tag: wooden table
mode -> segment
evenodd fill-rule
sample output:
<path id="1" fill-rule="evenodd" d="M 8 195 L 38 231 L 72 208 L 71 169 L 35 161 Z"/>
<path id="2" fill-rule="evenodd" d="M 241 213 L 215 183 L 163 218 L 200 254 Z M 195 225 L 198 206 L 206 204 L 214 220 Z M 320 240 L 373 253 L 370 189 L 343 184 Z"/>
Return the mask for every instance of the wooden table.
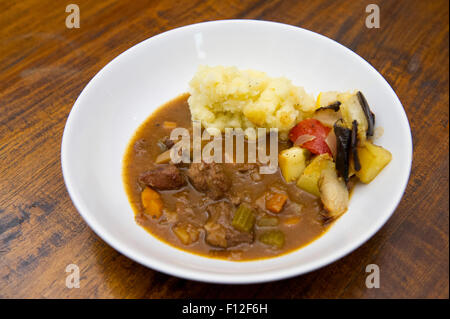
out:
<path id="1" fill-rule="evenodd" d="M 448 21 L 449 7 L 447 1 L 245 1 L 168 1 L 56 1 L 44 0 L 10 1 L 1 0 L 0 5 L 0 297 L 151 298 L 356 298 L 410 297 L 449 298 L 449 160 L 448 156 L 449 132 L 449 26 Z M 64 185 L 60 165 L 60 146 L 64 125 L 72 105 L 84 86 L 100 69 L 121 52 L 150 37 L 173 28 L 197 22 L 230 18 L 264 19 L 295 25 L 323 34 L 350 48 L 367 60 L 385 77 L 397 93 L 405 108 L 413 131 L 414 155 L 411 177 L 405 195 L 394 215 L 380 231 L 364 245 L 346 257 L 320 270 L 291 279 L 265 284 L 241 286 L 213 285 L 178 279 L 146 268 L 119 254 L 92 232 L 74 208 Z M 79 29 L 66 29 L 66 5 L 74 2 L 80 6 L 81 24 Z M 81 289 L 67 289 L 65 267 L 73 262 L 79 266 L 81 274 Z M 366 6 L 374 2 L 378 4 L 381 12 L 380 28 L 367 29 L 365 25 Z M 381 267 L 380 289 L 367 289 L 365 266 L 374 263 Z"/>

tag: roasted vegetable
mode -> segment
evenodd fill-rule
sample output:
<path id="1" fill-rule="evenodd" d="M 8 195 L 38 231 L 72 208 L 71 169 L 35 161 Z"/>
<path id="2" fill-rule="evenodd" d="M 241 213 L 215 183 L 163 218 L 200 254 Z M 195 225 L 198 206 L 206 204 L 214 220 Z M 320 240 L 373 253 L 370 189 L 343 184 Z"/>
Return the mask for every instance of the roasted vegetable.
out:
<path id="1" fill-rule="evenodd" d="M 362 106 L 359 100 L 358 94 L 352 95 L 343 102 L 340 108 L 344 124 L 344 126 L 350 130 L 352 129 L 353 121 L 357 121 L 358 127 L 358 133 L 357 131 L 359 145 L 363 145 L 366 140 L 368 125 L 367 119 Z"/>
<path id="2" fill-rule="evenodd" d="M 374 132 L 375 120 L 375 115 L 371 111 L 366 99 L 362 93 L 359 90 L 357 93 L 346 98 L 342 105 L 340 107 L 341 112 L 346 128 L 352 129 L 354 120 L 355 122 L 356 120 L 358 129 L 357 133 L 358 139 L 358 146 L 362 146 L 365 142 L 368 136 L 373 136 Z"/>
<path id="3" fill-rule="evenodd" d="M 356 172 L 356 176 L 364 183 L 370 183 L 392 159 L 391 153 L 387 150 L 380 146 L 375 145 L 368 141 L 362 146 L 357 148 L 358 155 L 361 167 L 361 169 Z"/>
<path id="4" fill-rule="evenodd" d="M 331 151 L 325 141 L 326 138 L 331 128 L 325 126 L 315 119 L 311 118 L 302 121 L 292 128 L 289 134 L 289 139 L 296 145 L 297 140 L 303 136 L 303 135 L 307 135 L 315 137 L 315 139 L 309 141 L 301 144 L 300 146 L 308 150 L 314 154 L 320 154 L 327 153 L 331 155 Z"/>
<path id="5" fill-rule="evenodd" d="M 318 184 L 320 192 L 320 197 L 325 209 L 326 209 L 330 216 L 331 217 L 335 218 L 341 215 L 347 210 L 349 201 L 349 193 L 345 183 L 343 179 L 338 177 L 334 168 L 329 167 L 322 170 L 320 178 Z"/>
<path id="6" fill-rule="evenodd" d="M 325 141 L 327 144 L 332 154 L 333 158 L 336 158 L 337 152 L 337 140 L 336 136 L 334 132 L 334 127 L 329 133 Z"/>
<path id="7" fill-rule="evenodd" d="M 245 204 L 241 204 L 236 211 L 233 218 L 232 222 L 232 226 L 236 229 L 240 231 L 246 232 L 250 232 L 253 228 L 256 219 L 253 210 Z"/>
<path id="8" fill-rule="evenodd" d="M 273 192 L 267 192 L 265 196 L 265 208 L 270 211 L 274 213 L 279 213 L 282 209 L 288 198 L 288 196 L 284 194 Z"/>
<path id="9" fill-rule="evenodd" d="M 328 127 L 333 127 L 334 123 L 340 119 L 342 118 L 341 112 L 339 111 L 339 107 L 337 111 L 333 109 L 333 106 L 334 105 L 337 105 L 337 103 L 331 106 L 330 107 L 320 108 L 316 110 L 312 117 L 320 122 L 324 125 Z"/>
<path id="10" fill-rule="evenodd" d="M 340 98 L 340 93 L 336 91 L 329 91 L 327 92 L 320 92 L 317 98 L 316 105 L 317 108 L 320 108 L 327 107 L 336 103 L 337 102 L 341 103 Z"/>
<path id="11" fill-rule="evenodd" d="M 309 164 L 305 169 L 300 177 L 297 182 L 297 186 L 309 193 L 310 193 L 320 198 L 320 194 L 318 186 L 318 181 L 320 177 L 321 172 L 324 168 L 329 167 L 335 168 L 335 165 L 331 157 L 327 154 L 321 154 L 323 155 L 316 156 Z"/>
<path id="12" fill-rule="evenodd" d="M 374 135 L 375 117 L 374 113 L 372 113 L 368 104 L 367 101 L 362 93 L 363 92 L 358 91 L 357 94 L 360 104 L 362 107 L 368 123 L 367 134 L 367 136 L 372 136 Z"/>
<path id="13" fill-rule="evenodd" d="M 339 111 L 340 109 L 341 102 L 337 101 L 330 104 L 331 105 L 323 106 L 319 107 L 316 111 L 327 110 L 333 110 L 335 112 Z"/>
<path id="14" fill-rule="evenodd" d="M 306 150 L 299 147 L 295 146 L 288 149 L 283 150 L 279 155 L 279 164 L 282 174 L 287 183 L 297 180 L 305 168 L 306 164 L 306 160 L 307 152 Z"/>
<path id="15" fill-rule="evenodd" d="M 162 215 L 163 203 L 160 194 L 154 190 L 149 187 L 147 187 L 142 191 L 141 196 L 141 200 L 144 210 L 145 214 L 147 214 L 154 218 L 158 218 Z"/>
<path id="16" fill-rule="evenodd" d="M 336 158 L 336 168 L 340 175 L 344 178 L 345 182 L 349 181 L 348 180 L 349 174 L 349 156 L 351 141 L 351 130 L 346 127 L 342 125 L 342 120 L 334 124 L 334 132 L 336 136 L 337 147 Z"/>
<path id="17" fill-rule="evenodd" d="M 356 120 L 354 120 L 352 124 L 350 150 L 351 158 L 350 156 L 348 157 L 352 159 L 353 163 L 353 167 L 355 171 L 359 171 L 361 167 L 360 164 L 358 155 L 357 150 L 358 141 L 357 136 L 357 129 L 358 125 Z"/>
<path id="18" fill-rule="evenodd" d="M 271 230 L 269 231 L 263 232 L 259 237 L 259 241 L 265 244 L 279 249 L 283 247 L 285 240 L 285 236 L 283 232 L 279 230 Z"/>

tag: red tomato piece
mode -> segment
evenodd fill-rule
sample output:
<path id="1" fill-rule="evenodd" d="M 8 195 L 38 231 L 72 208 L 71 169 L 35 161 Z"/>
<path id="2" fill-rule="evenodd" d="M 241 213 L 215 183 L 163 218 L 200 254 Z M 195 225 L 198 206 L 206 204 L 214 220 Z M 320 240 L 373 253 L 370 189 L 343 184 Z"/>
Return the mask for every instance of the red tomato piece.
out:
<path id="1" fill-rule="evenodd" d="M 289 138 L 294 144 L 299 136 L 306 135 L 310 135 L 316 137 L 315 139 L 304 143 L 300 146 L 304 148 L 309 150 L 312 154 L 318 154 L 328 153 L 332 155 L 331 151 L 328 146 L 325 140 L 330 132 L 331 128 L 325 126 L 316 119 L 307 119 L 300 122 L 294 127 L 291 130 L 289 134 Z"/>

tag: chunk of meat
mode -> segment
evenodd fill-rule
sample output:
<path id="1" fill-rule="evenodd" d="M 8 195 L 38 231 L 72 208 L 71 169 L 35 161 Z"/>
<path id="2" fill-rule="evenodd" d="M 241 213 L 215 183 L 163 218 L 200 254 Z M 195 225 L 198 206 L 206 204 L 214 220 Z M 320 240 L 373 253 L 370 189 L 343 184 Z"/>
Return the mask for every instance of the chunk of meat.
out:
<path id="1" fill-rule="evenodd" d="M 233 164 L 228 164 L 226 165 L 231 165 L 232 168 L 236 170 L 241 174 L 246 177 L 250 177 L 253 182 L 258 182 L 262 180 L 262 176 L 259 172 L 259 164 L 255 163 L 231 163 Z"/>
<path id="2" fill-rule="evenodd" d="M 168 164 L 166 165 L 161 165 L 157 167 L 142 174 L 140 177 L 141 182 L 153 188 L 160 190 L 170 190 L 177 189 L 185 185 L 186 181 L 180 170 L 176 166 L 172 164 Z"/>
<path id="3" fill-rule="evenodd" d="M 241 173 L 244 173 L 249 171 L 254 170 L 259 168 L 258 164 L 254 163 L 231 163 L 227 164 L 230 165 L 236 170 Z"/>
<path id="4" fill-rule="evenodd" d="M 171 140 L 169 136 L 164 136 L 161 140 L 161 142 L 165 145 L 167 149 L 169 149 L 176 143 L 172 140 Z"/>
<path id="5" fill-rule="evenodd" d="M 245 203 L 250 204 L 252 203 L 252 199 L 249 191 L 248 190 L 244 190 L 237 188 L 238 189 L 235 188 L 228 192 L 227 193 L 226 197 L 233 205 L 238 206 L 240 205 L 238 204 Z"/>
<path id="6" fill-rule="evenodd" d="M 198 191 L 206 193 L 206 195 L 213 199 L 221 199 L 230 188 L 231 182 L 229 178 L 226 174 L 221 164 L 213 163 L 203 163 L 193 163 L 187 171 L 187 175 L 189 179 L 192 184 Z"/>
<path id="7" fill-rule="evenodd" d="M 182 194 L 177 198 L 176 205 L 176 210 L 177 220 L 185 223 L 189 223 L 200 227 L 205 224 L 208 217 L 206 212 L 195 207 L 193 202 L 192 204 L 188 197 Z"/>
<path id="8" fill-rule="evenodd" d="M 254 236 L 253 232 L 242 232 L 235 229 L 231 224 L 233 213 L 233 205 L 223 201 L 212 204 L 207 207 L 207 210 L 209 214 L 209 219 L 205 225 L 206 235 L 206 242 L 211 245 L 223 248 L 233 247 L 242 243 L 252 243 L 254 240 Z"/>

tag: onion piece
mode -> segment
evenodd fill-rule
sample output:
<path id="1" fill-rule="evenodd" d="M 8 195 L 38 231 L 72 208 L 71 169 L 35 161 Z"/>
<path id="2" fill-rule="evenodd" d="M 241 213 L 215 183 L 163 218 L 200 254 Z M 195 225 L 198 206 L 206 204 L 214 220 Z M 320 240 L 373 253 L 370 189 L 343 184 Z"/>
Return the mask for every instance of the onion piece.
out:
<path id="1" fill-rule="evenodd" d="M 324 125 L 329 127 L 333 127 L 334 123 L 340 119 L 342 118 L 342 116 L 340 111 L 335 111 L 332 109 L 320 109 L 322 110 L 317 110 L 312 117 L 319 121 Z"/>
<path id="2" fill-rule="evenodd" d="M 308 142 L 316 139 L 316 137 L 312 135 L 304 134 L 299 136 L 294 143 L 294 145 L 298 146 L 302 146 L 304 144 Z"/>
<path id="3" fill-rule="evenodd" d="M 171 149 L 169 149 L 163 152 L 164 153 L 159 154 L 155 160 L 155 163 L 158 164 L 162 164 L 169 163 L 171 159 L 170 153 Z"/>
<path id="4" fill-rule="evenodd" d="M 330 130 L 330 131 L 325 140 L 325 141 L 329 148 L 333 156 L 333 158 L 336 158 L 337 150 L 337 141 L 336 136 L 334 132 L 334 130 Z"/>

